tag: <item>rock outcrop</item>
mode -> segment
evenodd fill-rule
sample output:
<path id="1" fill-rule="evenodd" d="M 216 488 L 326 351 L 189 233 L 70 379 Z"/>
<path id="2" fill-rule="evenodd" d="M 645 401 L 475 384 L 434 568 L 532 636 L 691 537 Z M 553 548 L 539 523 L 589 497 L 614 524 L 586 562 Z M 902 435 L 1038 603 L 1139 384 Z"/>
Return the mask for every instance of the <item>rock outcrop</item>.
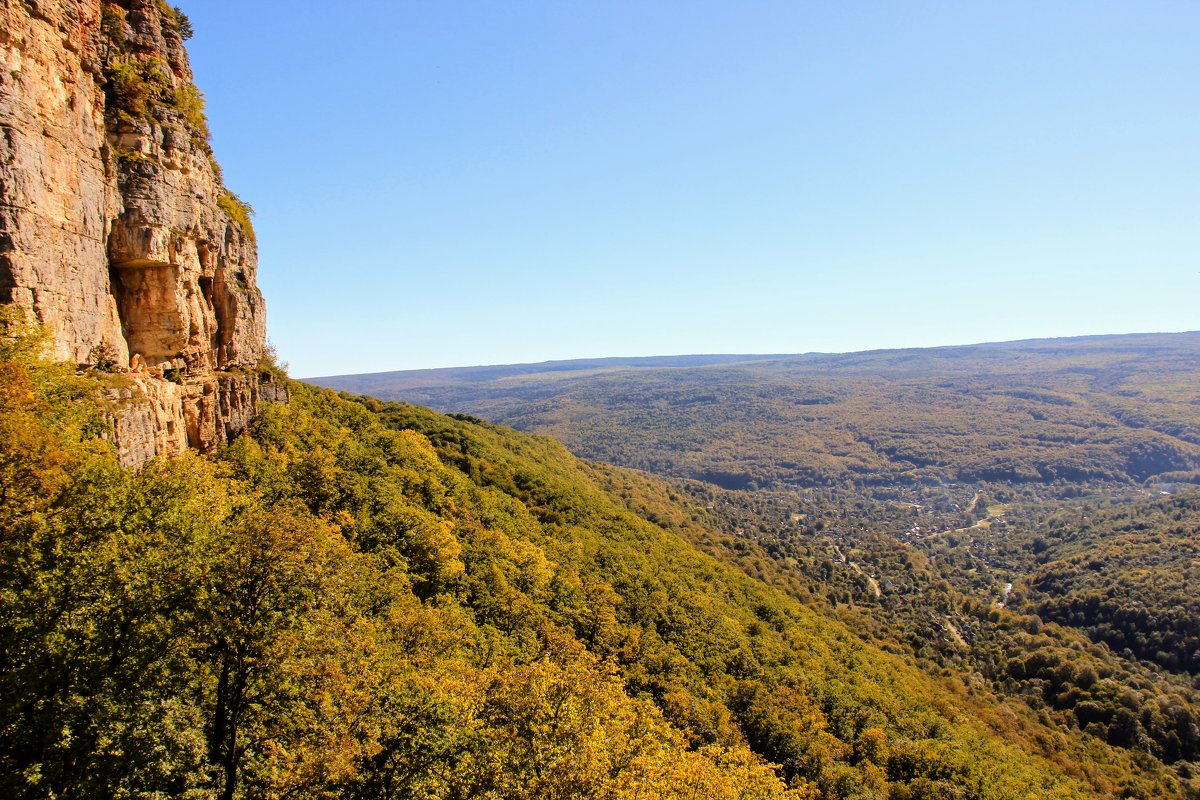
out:
<path id="1" fill-rule="evenodd" d="M 237 435 L 251 421 L 260 402 L 286 398 L 286 390 L 259 366 L 265 350 L 265 311 L 256 282 L 257 252 L 247 206 L 225 188 L 208 142 L 202 95 L 195 89 L 183 42 L 188 21 L 160 0 L 0 0 L 0 301 L 26 307 L 52 333 L 58 358 L 129 372 L 135 386 L 114 420 L 114 438 L 125 464 L 139 465 L 155 455 L 176 453 L 188 446 L 209 450 Z"/>

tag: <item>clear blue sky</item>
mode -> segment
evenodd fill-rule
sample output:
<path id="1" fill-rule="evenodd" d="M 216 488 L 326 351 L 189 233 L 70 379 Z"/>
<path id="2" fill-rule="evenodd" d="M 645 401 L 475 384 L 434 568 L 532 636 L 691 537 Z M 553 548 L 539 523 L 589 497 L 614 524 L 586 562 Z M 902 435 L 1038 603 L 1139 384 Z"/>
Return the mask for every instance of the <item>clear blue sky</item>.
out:
<path id="1" fill-rule="evenodd" d="M 614 355 L 836 351 L 1050 336 L 1200 328 L 1200 2 L 1179 2 L 701 2 L 355 2 L 180 0 L 197 30 L 189 46 L 228 184 L 255 206 L 270 335 L 297 376 Z"/>

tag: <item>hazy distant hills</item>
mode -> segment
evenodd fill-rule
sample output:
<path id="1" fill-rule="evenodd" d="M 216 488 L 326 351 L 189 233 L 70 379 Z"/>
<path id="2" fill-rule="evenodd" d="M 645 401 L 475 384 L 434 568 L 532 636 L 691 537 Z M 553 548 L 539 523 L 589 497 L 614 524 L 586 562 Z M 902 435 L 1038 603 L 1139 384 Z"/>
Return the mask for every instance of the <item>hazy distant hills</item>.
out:
<path id="1" fill-rule="evenodd" d="M 326 387 L 384 398 L 400 398 L 399 393 L 404 391 L 406 401 L 416 394 L 408 394 L 438 387 L 474 385 L 507 379 L 538 376 L 573 377 L 634 369 L 700 367 L 741 362 L 762 361 L 796 357 L 784 355 L 703 355 L 584 359 L 551 361 L 537 363 L 428 369 L 309 378 L 307 382 Z"/>
<path id="2" fill-rule="evenodd" d="M 318 385 L 478 416 L 528 431 L 553 435 L 582 456 L 673 475 L 699 478 L 730 487 L 992 480 L 1015 482 L 1114 480 L 1195 480 L 1200 467 L 1200 332 L 1067 338 L 922 349 L 884 350 L 842 354 L 696 356 L 568 361 L 539 364 L 397 372 L 309 379 Z"/>

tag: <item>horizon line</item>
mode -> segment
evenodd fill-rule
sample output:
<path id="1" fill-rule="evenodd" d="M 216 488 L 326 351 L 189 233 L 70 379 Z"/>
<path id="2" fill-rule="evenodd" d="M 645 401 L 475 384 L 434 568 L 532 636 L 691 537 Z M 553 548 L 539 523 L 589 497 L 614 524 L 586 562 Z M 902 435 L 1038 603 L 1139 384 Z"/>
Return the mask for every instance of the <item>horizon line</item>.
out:
<path id="1" fill-rule="evenodd" d="M 597 356 L 486 364 L 469 364 L 349 373 L 307 376 L 295 379 L 303 382 L 330 379 L 426 372 L 442 372 L 459 370 L 539 367 L 586 362 L 622 361 L 626 362 L 688 358 L 702 359 L 707 358 L 762 360 L 777 358 L 796 358 L 810 356 L 828 356 L 961 348 L 1107 338 L 1122 338 L 1146 336 L 1175 336 L 1200 334 L 1200 329 L 1179 331 L 1140 331 L 1121 333 L 1087 334 L 1027 338 L 924 346 L 867 348 L 861 350 L 758 353 L 677 353 L 673 354 Z"/>

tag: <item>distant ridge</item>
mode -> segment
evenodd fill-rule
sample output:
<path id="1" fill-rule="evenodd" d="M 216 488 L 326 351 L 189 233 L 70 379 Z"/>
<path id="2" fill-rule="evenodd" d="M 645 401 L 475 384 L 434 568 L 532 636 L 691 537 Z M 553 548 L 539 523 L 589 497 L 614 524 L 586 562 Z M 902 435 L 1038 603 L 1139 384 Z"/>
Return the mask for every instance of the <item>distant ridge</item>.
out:
<path id="1" fill-rule="evenodd" d="M 370 393 L 370 388 L 384 382 L 390 390 L 422 386 L 485 382 L 511 377 L 549 373 L 586 372 L 647 368 L 687 368 L 797 358 L 789 354 L 702 354 L 694 355 L 632 357 L 613 357 L 549 361 L 529 363 L 421 369 L 303 378 L 305 382 L 320 386 L 353 392 Z"/>
<path id="2" fill-rule="evenodd" d="M 1181 332 L 1107 334 L 1027 339 L 1008 341 L 907 348 L 883 348 L 858 351 L 761 354 L 711 354 L 589 358 L 510 364 L 434 368 L 308 377 L 300 380 L 320 387 L 399 400 L 398 393 L 432 387 L 486 383 L 510 378 L 544 374 L 567 377 L 567 373 L 591 374 L 630 369 L 689 368 L 772 361 L 791 362 L 831 362 L 842 360 L 847 364 L 874 357 L 916 355 L 960 357 L 981 350 L 1050 350 L 1113 346 L 1123 350 L 1160 347 L 1168 340 L 1200 339 L 1200 331 Z"/>

